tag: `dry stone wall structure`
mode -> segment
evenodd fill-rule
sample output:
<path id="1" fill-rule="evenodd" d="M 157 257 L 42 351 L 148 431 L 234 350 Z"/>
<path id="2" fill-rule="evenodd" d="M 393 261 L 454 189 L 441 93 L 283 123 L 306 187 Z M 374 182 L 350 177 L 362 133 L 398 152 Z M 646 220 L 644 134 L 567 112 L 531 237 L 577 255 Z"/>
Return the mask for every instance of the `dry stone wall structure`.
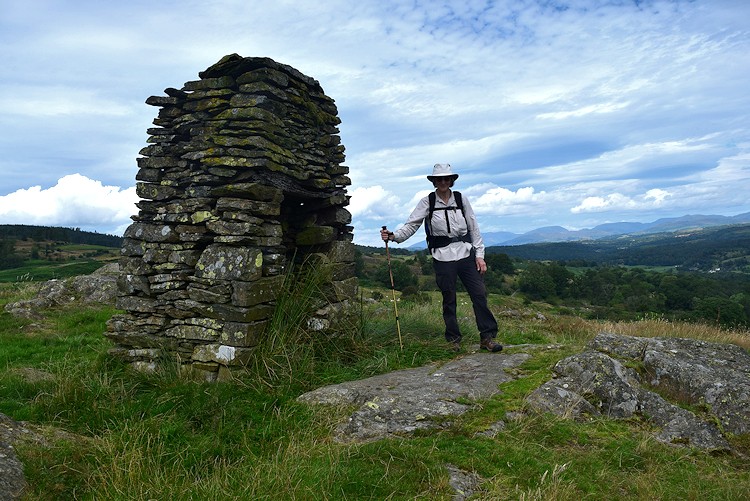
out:
<path id="1" fill-rule="evenodd" d="M 266 58 L 244 58 L 234 54 L 225 57 L 179 89 L 167 88 L 164 96 L 152 96 L 145 102 L 161 108 L 138 159 L 137 187 L 139 212 L 125 233 L 121 251 L 118 307 L 126 312 L 111 318 L 106 335 L 117 344 L 112 352 L 143 370 L 155 369 L 166 356 L 212 379 L 246 362 L 262 336 L 272 313 L 287 270 L 293 263 L 314 262 L 330 270 L 330 282 L 324 287 L 320 307 L 309 319 L 309 327 L 324 331 L 332 327 L 357 292 L 351 222 L 346 189 L 350 182 L 337 126 L 340 122 L 334 101 L 325 95 L 318 82 L 291 67 Z"/>

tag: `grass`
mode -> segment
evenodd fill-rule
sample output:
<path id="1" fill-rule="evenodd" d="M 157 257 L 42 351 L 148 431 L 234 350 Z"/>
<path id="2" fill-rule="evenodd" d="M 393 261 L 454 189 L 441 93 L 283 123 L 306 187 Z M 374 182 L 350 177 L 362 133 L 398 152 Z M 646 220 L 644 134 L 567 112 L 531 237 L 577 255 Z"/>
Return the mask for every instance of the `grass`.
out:
<path id="1" fill-rule="evenodd" d="M 26 281 L 44 281 L 52 279 L 62 279 L 78 275 L 87 274 L 92 272 L 99 268 L 104 264 L 102 261 L 94 259 L 80 259 L 67 262 L 65 261 L 57 262 L 42 260 L 29 260 L 25 262 L 23 266 L 11 269 L 4 270 L 0 270 L 0 282 L 11 283 Z"/>
<path id="2" fill-rule="evenodd" d="M 602 324 L 602 330 L 618 334 L 645 337 L 676 337 L 698 339 L 712 342 L 736 344 L 750 351 L 750 332 L 742 329 L 735 329 L 721 328 L 711 325 L 696 323 L 674 322 L 660 318 L 652 318 L 626 323 L 615 323 L 607 322 Z"/>
<path id="3" fill-rule="evenodd" d="M 29 483 L 28 500 L 77 499 L 137 500 L 156 499 L 301 499 L 342 500 L 451 499 L 453 494 L 445 464 L 450 463 L 483 477 L 481 499 L 565 500 L 570 499 L 744 499 L 750 490 L 750 460 L 738 455 L 711 455 L 655 443 L 647 425 L 639 421 L 610 421 L 603 418 L 584 423 L 520 414 L 525 396 L 550 376 L 553 363 L 577 351 L 600 330 L 639 335 L 692 337 L 747 345 L 748 333 L 651 319 L 629 323 L 599 323 L 557 313 L 547 304 L 525 304 L 515 297 L 492 295 L 489 300 L 501 326 L 502 343 L 556 345 L 555 349 L 529 351 L 533 356 L 518 369 L 518 378 L 502 385 L 502 392 L 457 418 L 448 430 L 422 433 L 413 437 L 347 445 L 332 442 L 331 429 L 346 416 L 344 409 L 313 408 L 296 402 L 297 395 L 319 386 L 451 358 L 453 354 L 445 349 L 437 294 L 429 304 L 400 301 L 398 306 L 404 349 L 399 348 L 390 290 L 379 301 L 364 304 L 349 326 L 334 338 L 323 339 L 306 331 L 302 319 L 310 298 L 319 297 L 320 281 L 313 276 L 290 288 L 280 300 L 285 314 L 275 318 L 268 337 L 258 351 L 264 355 L 246 372 L 227 382 L 205 383 L 183 377 L 170 365 L 151 375 L 133 373 L 106 353 L 110 343 L 101 335 L 114 309 L 74 306 L 45 312 L 44 321 L 34 323 L 0 314 L 0 412 L 41 426 L 49 438 L 46 442 L 26 441 L 17 447 Z M 460 295 L 459 316 L 467 342 L 479 340 L 467 297 Z M 26 284 L 0 287 L 0 303 L 8 303 L 32 294 Z M 476 435 L 501 419 L 507 426 L 493 438 Z M 732 440 L 748 453 L 750 439 L 743 435 Z"/>

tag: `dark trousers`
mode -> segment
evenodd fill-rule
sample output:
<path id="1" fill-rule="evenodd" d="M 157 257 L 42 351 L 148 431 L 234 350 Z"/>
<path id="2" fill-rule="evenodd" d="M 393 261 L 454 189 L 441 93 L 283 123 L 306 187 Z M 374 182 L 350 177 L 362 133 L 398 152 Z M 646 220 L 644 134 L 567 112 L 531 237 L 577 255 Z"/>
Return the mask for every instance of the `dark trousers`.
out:
<path id="1" fill-rule="evenodd" d="M 446 326 L 445 337 L 448 342 L 459 342 L 462 337 L 456 315 L 456 279 L 460 278 L 471 299 L 481 339 L 495 338 L 498 330 L 497 323 L 487 304 L 487 295 L 483 278 L 477 269 L 474 254 L 460 261 L 440 261 L 433 259 L 433 266 L 435 271 L 437 287 L 442 291 L 443 305 L 443 318 Z"/>

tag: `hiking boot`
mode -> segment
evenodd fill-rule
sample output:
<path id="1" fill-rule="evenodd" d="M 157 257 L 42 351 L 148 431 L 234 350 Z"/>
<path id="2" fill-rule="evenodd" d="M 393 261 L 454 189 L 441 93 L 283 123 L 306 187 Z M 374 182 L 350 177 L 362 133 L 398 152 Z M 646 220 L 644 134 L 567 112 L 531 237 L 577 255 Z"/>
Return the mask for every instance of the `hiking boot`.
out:
<path id="1" fill-rule="evenodd" d="M 490 339 L 485 339 L 481 340 L 480 347 L 482 349 L 487 350 L 491 352 L 498 352 L 502 351 L 503 347 L 502 345 L 498 343 L 493 339 L 489 338 Z"/>
<path id="2" fill-rule="evenodd" d="M 460 353 L 461 347 L 460 341 L 451 341 L 453 342 L 448 342 L 447 348 L 451 351 L 456 353 Z"/>

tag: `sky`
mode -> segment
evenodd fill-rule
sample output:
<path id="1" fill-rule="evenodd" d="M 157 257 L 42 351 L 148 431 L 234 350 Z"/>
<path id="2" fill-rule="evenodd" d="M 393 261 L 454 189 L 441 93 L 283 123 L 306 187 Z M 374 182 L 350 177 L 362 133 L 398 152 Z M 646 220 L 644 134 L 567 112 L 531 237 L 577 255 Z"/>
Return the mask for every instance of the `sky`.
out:
<path id="1" fill-rule="evenodd" d="M 136 160 L 159 109 L 145 104 L 146 98 L 198 78 L 198 73 L 228 54 L 271 58 L 316 79 L 338 107 L 341 137 L 352 182 L 348 189 L 356 244 L 380 246 L 379 227 L 397 228 L 432 187 L 426 178 L 435 163 L 450 163 L 460 176 L 455 186 L 472 203 L 482 232 L 526 232 L 542 226 L 562 226 L 572 231 L 618 221 L 646 222 L 689 214 L 737 215 L 750 209 L 750 0 L 518 0 L 496 1 L 462 0 L 156 0 L 0 0 L 0 223 L 60 226 L 121 235 L 137 211 L 135 190 Z M 416 236 L 403 245 L 419 243 Z"/>

